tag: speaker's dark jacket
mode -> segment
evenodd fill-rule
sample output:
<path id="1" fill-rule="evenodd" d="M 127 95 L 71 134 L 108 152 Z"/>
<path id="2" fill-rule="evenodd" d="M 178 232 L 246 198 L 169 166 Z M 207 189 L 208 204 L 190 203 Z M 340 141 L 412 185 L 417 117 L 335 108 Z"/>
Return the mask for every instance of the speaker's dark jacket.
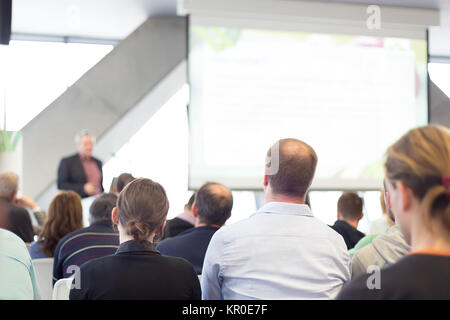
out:
<path id="1" fill-rule="evenodd" d="M 76 192 L 83 198 L 90 196 L 84 192 L 84 186 L 87 182 L 87 179 L 81 159 L 78 153 L 77 154 L 64 158 L 60 162 L 58 169 L 57 185 L 58 189 L 63 190 L 71 190 Z M 102 192 L 104 191 L 102 185 L 103 179 L 102 166 L 102 162 L 95 158 L 93 158 L 97 164 L 101 174 L 101 178 L 100 185 Z"/>

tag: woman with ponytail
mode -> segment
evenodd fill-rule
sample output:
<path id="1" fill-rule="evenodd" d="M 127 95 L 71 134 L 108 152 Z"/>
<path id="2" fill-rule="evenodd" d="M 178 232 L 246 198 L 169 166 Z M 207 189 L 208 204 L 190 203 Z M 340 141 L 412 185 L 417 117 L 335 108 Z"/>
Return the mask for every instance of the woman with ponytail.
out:
<path id="1" fill-rule="evenodd" d="M 388 149 L 385 167 L 385 183 L 388 194 L 387 203 L 411 248 L 411 253 L 393 265 L 381 271 L 374 266 L 368 270 L 368 274 L 359 276 L 342 290 L 337 299 L 450 299 L 450 130 L 444 127 L 431 125 L 411 130 Z"/>
<path id="2" fill-rule="evenodd" d="M 104 257 L 92 260 L 82 265 L 79 275 L 74 277 L 74 287 L 70 293 L 70 300 L 87 299 L 161 299 L 170 300 L 175 299 L 192 300 L 201 298 L 200 284 L 196 273 L 192 265 L 183 259 L 163 256 L 156 250 L 154 244 L 162 235 L 169 206 L 168 200 L 164 189 L 161 185 L 148 179 L 135 179 L 126 186 L 119 195 L 117 205 L 112 211 L 112 220 L 119 230 L 120 246 L 114 255 Z"/>

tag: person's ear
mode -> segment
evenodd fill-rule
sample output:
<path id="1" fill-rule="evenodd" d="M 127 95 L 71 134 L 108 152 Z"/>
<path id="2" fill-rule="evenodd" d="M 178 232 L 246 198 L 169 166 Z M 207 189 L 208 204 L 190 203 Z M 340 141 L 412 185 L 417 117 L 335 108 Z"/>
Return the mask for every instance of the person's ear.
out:
<path id="1" fill-rule="evenodd" d="M 119 223 L 117 207 L 114 207 L 112 210 L 111 215 L 113 224 L 118 225 Z"/>
<path id="2" fill-rule="evenodd" d="M 341 215 L 338 209 L 337 211 L 337 220 L 341 220 Z"/>
<path id="3" fill-rule="evenodd" d="M 364 213 L 362 211 L 361 214 L 358 220 L 360 220 L 364 217 Z"/>
<path id="4" fill-rule="evenodd" d="M 401 204 L 402 211 L 407 211 L 410 207 L 412 204 L 413 199 L 413 195 L 412 190 L 405 185 L 400 181 L 396 181 L 398 182 L 395 182 L 396 186 L 396 188 L 398 191 L 400 196 Z"/>
<path id="5" fill-rule="evenodd" d="M 266 167 L 264 174 L 264 179 L 263 183 L 264 187 L 267 187 L 268 186 L 269 178 L 267 174 L 267 169 Z"/>
<path id="6" fill-rule="evenodd" d="M 390 193 L 386 191 L 385 194 L 385 200 L 386 200 L 385 202 L 388 209 L 391 209 L 391 204 Z"/>
<path id="7" fill-rule="evenodd" d="M 194 217 L 197 218 L 198 216 L 198 208 L 195 202 L 194 202 L 192 206 L 192 212 Z"/>

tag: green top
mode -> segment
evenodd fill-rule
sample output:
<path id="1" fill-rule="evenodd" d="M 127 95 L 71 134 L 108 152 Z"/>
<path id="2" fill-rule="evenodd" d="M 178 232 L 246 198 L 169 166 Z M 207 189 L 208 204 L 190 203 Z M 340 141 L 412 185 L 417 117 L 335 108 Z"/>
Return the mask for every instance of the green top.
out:
<path id="1" fill-rule="evenodd" d="M 375 234 L 371 234 L 367 235 L 359 240 L 359 241 L 355 246 L 355 247 L 349 250 L 350 259 L 351 258 L 352 258 L 356 251 L 368 245 L 376 238 L 381 234 L 379 233 L 373 233 Z"/>
<path id="2" fill-rule="evenodd" d="M 11 232 L 0 228 L 0 299 L 3 300 L 39 300 L 41 299 L 32 262 L 25 243 L 17 236 Z"/>

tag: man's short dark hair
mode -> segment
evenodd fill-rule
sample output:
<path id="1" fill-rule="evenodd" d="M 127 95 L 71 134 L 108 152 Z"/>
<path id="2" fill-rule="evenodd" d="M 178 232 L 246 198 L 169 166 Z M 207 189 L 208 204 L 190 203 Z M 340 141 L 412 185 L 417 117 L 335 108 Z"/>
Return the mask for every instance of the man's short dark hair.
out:
<path id="1" fill-rule="evenodd" d="M 131 174 L 127 173 L 123 173 L 118 177 L 117 182 L 117 189 L 119 193 L 123 190 L 126 185 L 135 179 Z"/>
<path id="2" fill-rule="evenodd" d="M 318 159 L 316 154 L 313 148 L 304 142 L 296 139 L 282 139 L 278 141 L 278 159 L 279 166 L 274 174 L 268 174 L 268 180 L 274 194 L 286 195 L 293 197 L 304 197 L 313 179 Z M 272 150 L 277 150 L 276 148 L 270 148 L 267 154 L 267 163 L 266 168 L 277 165 L 274 162 L 276 158 L 274 154 L 272 158 Z"/>
<path id="3" fill-rule="evenodd" d="M 218 183 L 209 182 L 203 185 L 195 194 L 195 203 L 198 209 L 198 214 L 200 222 L 210 225 L 217 225 L 222 226 L 231 215 L 231 212 L 233 204 L 233 199 L 231 191 L 224 186 Z"/>
<path id="4" fill-rule="evenodd" d="M 185 204 L 185 208 L 189 210 L 192 210 L 192 206 L 195 200 L 195 191 L 191 196 L 187 204 Z"/>
<path id="5" fill-rule="evenodd" d="M 116 206 L 117 198 L 116 194 L 110 193 L 104 193 L 97 197 L 90 207 L 89 211 L 91 223 L 102 221 L 111 221 L 111 215 L 112 209 Z"/>
<path id="6" fill-rule="evenodd" d="M 355 192 L 344 192 L 340 197 L 338 201 L 338 210 L 341 214 L 344 219 L 355 220 L 360 219 L 363 211 L 363 199 L 358 196 Z"/>

